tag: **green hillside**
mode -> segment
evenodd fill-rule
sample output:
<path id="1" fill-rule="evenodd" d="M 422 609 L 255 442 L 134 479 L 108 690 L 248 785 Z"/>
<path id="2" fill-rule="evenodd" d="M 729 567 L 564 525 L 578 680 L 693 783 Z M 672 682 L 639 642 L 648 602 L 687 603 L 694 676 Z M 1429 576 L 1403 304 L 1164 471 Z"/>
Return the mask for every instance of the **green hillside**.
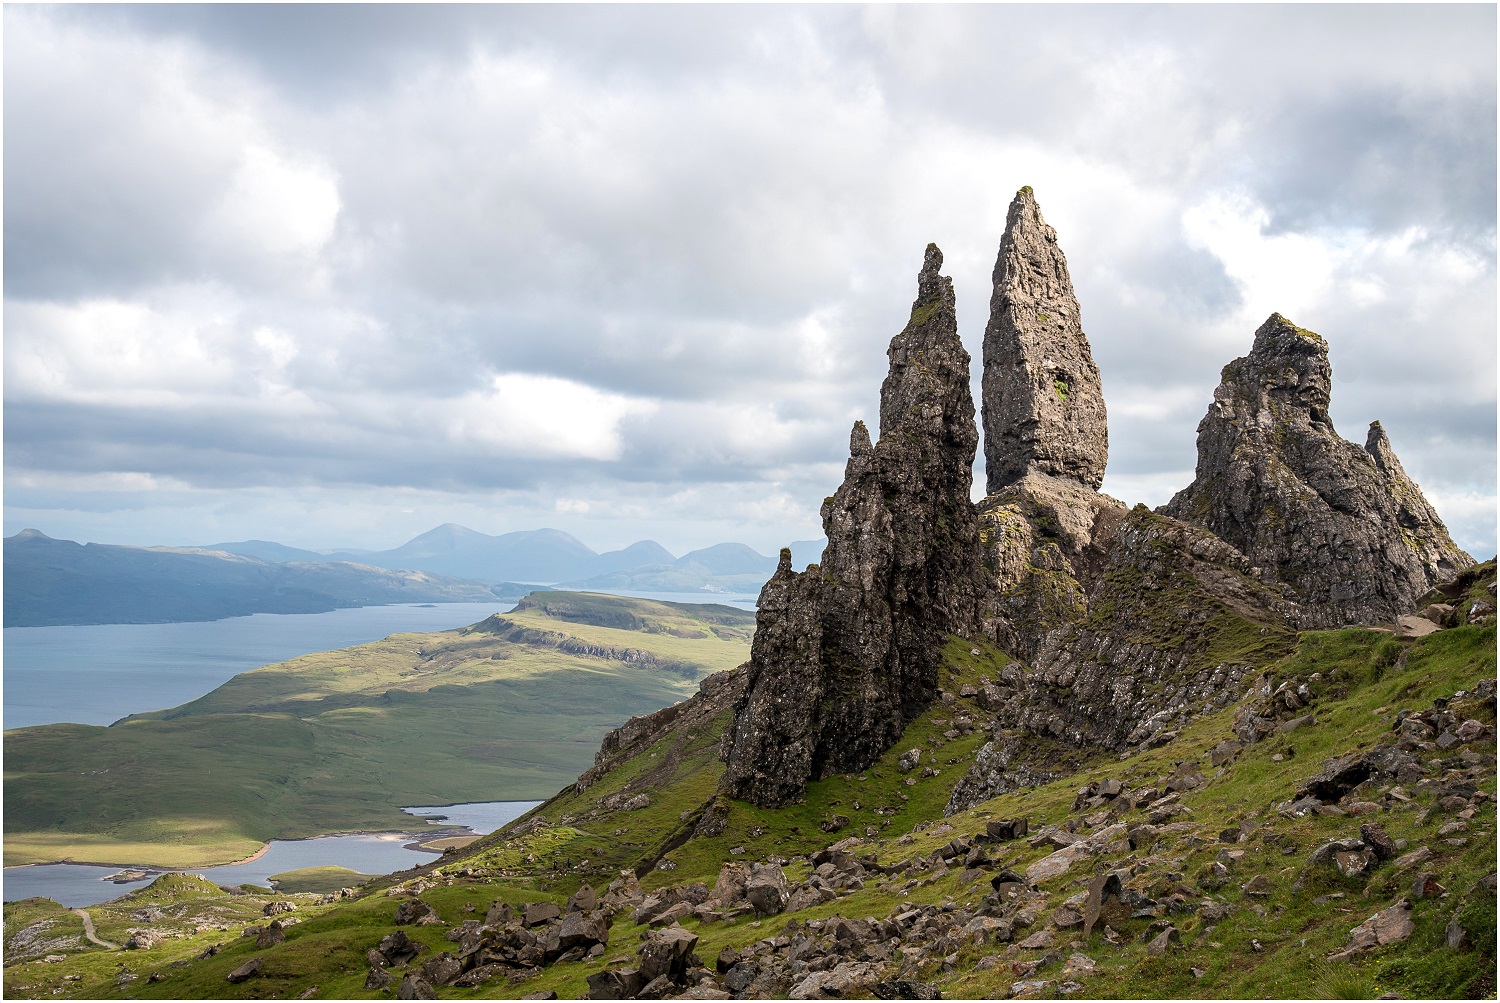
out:
<path id="1" fill-rule="evenodd" d="M 951 998 L 1252 998 L 1493 997 L 1495 989 L 1495 627 L 1456 626 L 1411 640 L 1367 628 L 1303 633 L 1292 653 L 1265 666 L 1241 701 L 1193 721 L 1170 744 L 1121 755 L 1034 744 L 1027 761 L 1058 779 L 943 815 L 952 790 L 986 739 L 982 692 L 1010 659 L 998 650 L 955 643 L 946 651 L 945 694 L 868 772 L 814 782 L 802 804 L 765 810 L 717 796 L 719 737 L 727 716 L 702 696 L 651 718 L 654 727 L 605 752 L 616 757 L 521 820 L 395 886 L 380 878 L 348 897 L 304 902 L 283 943 L 265 948 L 237 933 L 249 920 L 193 931 L 216 901 L 194 889 L 172 895 L 171 939 L 129 956 L 85 943 L 72 916 L 34 901 L 6 907 L 7 996 L 121 998 L 259 997 L 383 998 L 419 969 L 435 973 L 459 947 L 449 933 L 467 920 L 485 922 L 492 903 L 565 902 L 585 879 L 616 905 L 605 950 L 582 960 L 479 971 L 472 987 L 439 986 L 442 998 L 514 998 L 545 991 L 579 999 L 593 974 L 638 964 L 636 949 L 649 929 L 632 918 L 642 895 L 714 883 L 726 862 L 781 861 L 795 898 L 780 916 L 700 906 L 677 919 L 715 988 L 742 962 L 760 979 L 746 995 L 815 998 L 806 979 L 844 973 L 843 997 L 936 990 Z M 1332 760 L 1363 754 L 1396 756 L 1401 775 L 1350 777 L 1350 787 L 1307 801 L 1302 791 Z M 1274 713 L 1280 694 L 1306 688 L 1292 726 L 1240 749 L 1225 744 L 1248 713 Z M 1371 822 L 1380 827 L 1394 854 L 1345 871 L 1318 853 L 1333 840 L 1357 838 Z M 365 952 L 399 930 L 425 950 L 407 964 L 392 964 L 389 989 L 368 988 Z M 90 910 L 103 939 L 119 944 L 142 924 L 138 895 Z M 1354 928 L 1395 908 L 1410 920 L 1406 934 L 1342 958 Z M 1131 906 L 1106 900 L 1091 932 L 1081 926 L 1090 887 L 1117 875 Z M 1466 723 L 1459 745 L 1399 723 L 1444 713 Z M 396 908 L 416 895 L 437 912 L 436 926 L 395 926 Z M 1027 818 L 1027 837 L 988 839 L 987 824 Z M 804 904 L 819 859 L 833 889 Z M 249 981 L 232 985 L 226 975 L 258 957 L 263 964 Z M 918 767 L 904 770 L 898 758 L 915 746 L 923 750 Z M 48 936 L 62 962 L 34 961 Z M 1084 848 L 1059 867 L 1059 845 Z M 838 840 L 844 856 L 820 853 Z"/>
<path id="2" fill-rule="evenodd" d="M 5 732 L 5 865 L 64 859 L 165 866 L 205 866 L 249 856 L 268 839 L 411 825 L 400 805 L 544 798 L 592 764 L 601 736 L 632 715 L 647 713 L 692 694 L 700 677 L 741 663 L 748 655 L 754 615 L 727 606 L 678 604 L 573 593 L 550 593 L 468 628 L 432 634 L 398 634 L 368 645 L 307 656 L 242 674 L 202 698 L 170 710 L 135 716 L 107 728 L 60 724 Z"/>

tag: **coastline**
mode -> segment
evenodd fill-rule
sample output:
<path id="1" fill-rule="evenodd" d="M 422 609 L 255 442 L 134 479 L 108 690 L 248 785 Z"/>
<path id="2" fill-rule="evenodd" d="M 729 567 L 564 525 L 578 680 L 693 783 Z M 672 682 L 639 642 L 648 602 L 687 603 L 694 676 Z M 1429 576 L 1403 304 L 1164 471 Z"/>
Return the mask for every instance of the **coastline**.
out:
<path id="1" fill-rule="evenodd" d="M 256 861 L 270 851 L 272 843 L 293 843 L 333 837 L 356 836 L 391 836 L 415 841 L 403 845 L 409 848 L 420 846 L 419 841 L 473 834 L 471 829 L 463 826 L 446 826 L 421 832 L 402 829 L 364 830 L 351 830 L 327 833 L 296 839 L 277 839 L 266 842 L 260 849 L 248 856 L 223 862 L 180 866 L 84 860 L 69 858 L 3 866 L 6 872 L 32 867 L 67 865 L 130 869 L 160 873 L 178 872 L 183 873 L 246 864 Z"/>

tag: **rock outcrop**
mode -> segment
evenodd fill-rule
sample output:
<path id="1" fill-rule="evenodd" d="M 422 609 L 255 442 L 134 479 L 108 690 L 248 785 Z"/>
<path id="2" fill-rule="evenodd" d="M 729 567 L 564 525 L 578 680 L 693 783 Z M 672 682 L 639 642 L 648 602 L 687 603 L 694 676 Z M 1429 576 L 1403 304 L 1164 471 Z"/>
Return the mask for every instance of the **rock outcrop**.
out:
<path id="1" fill-rule="evenodd" d="M 881 389 L 881 438 L 873 445 L 863 423 L 855 423 L 844 482 L 821 508 L 827 544 L 821 564 L 794 573 L 785 549 L 777 571 L 762 591 L 746 691 L 738 706 L 730 737 L 724 786 L 728 794 L 765 806 L 783 805 L 800 797 L 808 780 L 865 768 L 900 738 L 903 728 L 935 699 L 941 653 L 950 635 L 977 632 L 984 586 L 975 509 L 970 499 L 971 470 L 978 437 L 968 379 L 969 356 L 958 339 L 951 280 L 939 274 L 942 252 L 929 244 L 909 323 L 889 346 L 890 371 Z"/>
<path id="2" fill-rule="evenodd" d="M 1369 447 L 1362 448 L 1337 436 L 1329 416 L 1330 370 L 1326 341 L 1275 313 L 1258 329 L 1250 354 L 1226 366 L 1208 413 L 1199 426 L 1196 480 L 1161 509 L 1166 514 L 1207 528 L 1296 590 L 1302 603 L 1297 622 L 1305 628 L 1392 622 L 1432 587 L 1445 566 L 1459 570 L 1474 562 L 1453 544 L 1440 520 L 1401 469 L 1381 429 L 1373 428 Z"/>
<path id="3" fill-rule="evenodd" d="M 983 404 L 987 490 L 990 495 L 1034 472 L 1074 480 L 1097 490 L 1104 476 L 1108 447 L 1106 413 L 1099 372 L 1082 329 L 1079 307 L 1055 230 L 1045 222 L 1030 187 L 1020 189 L 1010 206 L 995 268 L 990 318 L 983 341 Z"/>
<path id="4" fill-rule="evenodd" d="M 1125 749 L 1165 744 L 1194 716 L 1219 710 L 1244 693 L 1246 679 L 1260 666 L 1290 651 L 1295 638 L 1289 625 L 1298 608 L 1282 594 L 1285 589 L 1231 547 L 1205 530 L 1136 506 L 1111 530 L 1108 558 L 1072 618 L 1032 641 L 1031 664 L 1007 664 L 987 701 L 1006 731 L 982 748 L 949 801 L 950 814 L 1007 791 L 1053 780 L 1048 769 L 1031 760 L 1038 739 L 1052 741 L 1060 749 Z"/>

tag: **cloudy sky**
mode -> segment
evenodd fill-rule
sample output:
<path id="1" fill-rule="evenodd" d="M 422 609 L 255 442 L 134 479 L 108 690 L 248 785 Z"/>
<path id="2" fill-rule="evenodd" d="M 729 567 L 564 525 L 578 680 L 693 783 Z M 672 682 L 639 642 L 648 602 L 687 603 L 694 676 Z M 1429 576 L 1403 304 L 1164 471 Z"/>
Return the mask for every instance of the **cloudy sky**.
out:
<path id="1" fill-rule="evenodd" d="M 1192 479 L 1195 428 L 1225 363 L 1248 350 L 1255 327 L 1277 309 L 1332 345 L 1335 425 L 1356 442 L 1376 417 L 1464 547 L 1484 558 L 1496 550 L 1496 12 L 1494 6 L 1170 7 L 226 7 L 6 7 L 4 11 L 5 534 L 31 525 L 53 536 L 101 542 L 199 544 L 259 537 L 307 547 L 390 547 L 448 520 L 491 534 L 553 525 L 601 550 L 652 537 L 677 553 L 727 539 L 764 551 L 820 534 L 817 505 L 839 483 L 852 420 L 874 421 L 887 341 L 905 322 L 926 242 L 941 245 L 957 290 L 961 334 L 977 362 L 1004 210 L 1018 186 L 1032 185 L 1068 256 L 1109 405 L 1111 453 L 1106 492 L 1156 506 Z"/>

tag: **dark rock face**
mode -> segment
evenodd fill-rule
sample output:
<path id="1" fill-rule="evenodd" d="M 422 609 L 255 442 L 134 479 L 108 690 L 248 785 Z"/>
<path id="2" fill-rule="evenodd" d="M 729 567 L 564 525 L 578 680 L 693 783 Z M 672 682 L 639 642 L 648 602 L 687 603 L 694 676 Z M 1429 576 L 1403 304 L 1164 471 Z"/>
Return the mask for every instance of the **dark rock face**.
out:
<path id="1" fill-rule="evenodd" d="M 1136 506 L 1110 528 L 1108 555 L 1072 617 L 1033 641 L 1031 665 L 1013 662 L 1005 666 L 991 702 L 1002 727 L 1074 748 L 1124 748 L 1165 742 L 1195 714 L 1222 707 L 1244 693 L 1245 680 L 1255 668 L 1289 651 L 1295 639 L 1289 624 L 1298 607 L 1283 595 L 1283 588 L 1234 549 L 1205 530 Z M 1002 736 L 981 748 L 974 763 L 955 788 L 946 810 L 951 814 L 1008 791 L 1051 781 L 1051 774 L 1025 759 L 1024 745 Z"/>
<path id="2" fill-rule="evenodd" d="M 1106 413 L 1099 374 L 1082 328 L 1079 307 L 1055 229 L 1045 223 L 1030 187 L 1021 189 L 1011 203 L 995 269 L 990 319 L 983 340 L 983 399 L 987 493 L 993 494 L 1033 471 L 1079 482 L 1098 489 L 1104 474 L 1108 450 Z"/>
<path id="3" fill-rule="evenodd" d="M 1327 343 L 1275 313 L 1257 330 L 1251 354 L 1226 366 L 1214 400 L 1199 429 L 1196 480 L 1162 509 L 1165 514 L 1205 527 L 1241 551 L 1254 564 L 1294 587 L 1303 602 L 1297 622 L 1305 628 L 1394 621 L 1431 587 L 1444 566 L 1464 568 L 1474 561 L 1454 546 L 1440 520 L 1402 470 L 1381 430 L 1373 429 L 1370 446 L 1363 449 L 1338 437 L 1329 418 L 1330 378 Z"/>
<path id="4" fill-rule="evenodd" d="M 942 253 L 929 244 L 909 324 L 889 345 L 890 370 L 881 390 L 881 441 L 873 446 L 862 422 L 854 426 L 844 483 L 821 509 L 828 542 L 821 565 L 794 574 L 788 551 L 762 593 L 746 691 L 736 710 L 724 783 L 727 793 L 766 806 L 784 805 L 800 796 L 809 780 L 865 768 L 898 739 L 906 725 L 936 698 L 939 661 L 949 635 L 976 632 L 983 589 L 975 508 L 969 498 L 972 463 L 978 439 L 968 381 L 969 358 L 957 336 L 951 280 L 938 274 Z"/>
<path id="5" fill-rule="evenodd" d="M 1474 559 L 1456 546 L 1439 516 L 1418 487 L 1406 474 L 1381 423 L 1377 421 L 1371 423 L 1364 446 L 1385 480 L 1396 506 L 1397 521 L 1403 538 L 1422 564 L 1430 581 L 1437 582 L 1451 579 L 1464 569 L 1474 565 Z"/>

